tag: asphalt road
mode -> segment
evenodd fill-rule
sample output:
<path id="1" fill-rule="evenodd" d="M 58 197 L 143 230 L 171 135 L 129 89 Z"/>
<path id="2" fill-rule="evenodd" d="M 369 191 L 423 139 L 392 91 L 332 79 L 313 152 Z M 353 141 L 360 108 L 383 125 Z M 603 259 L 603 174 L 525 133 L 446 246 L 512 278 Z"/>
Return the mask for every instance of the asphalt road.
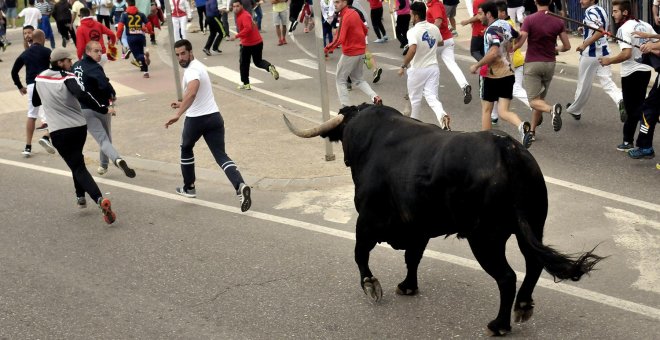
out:
<path id="1" fill-rule="evenodd" d="M 75 209 L 71 182 L 59 157 L 40 157 L 27 162 L 17 159 L 15 149 L 0 148 L 0 301 L 0 338 L 318 338 L 483 338 L 485 326 L 497 313 L 498 294 L 495 282 L 476 266 L 466 242 L 453 238 L 432 240 L 420 267 L 420 295 L 402 298 L 393 292 L 406 273 L 402 253 L 381 246 L 372 252 L 372 269 L 385 288 L 385 300 L 376 305 L 367 301 L 359 286 L 351 239 L 356 217 L 352 204 L 351 187 L 279 191 L 255 190 L 253 208 L 249 214 L 239 214 L 237 200 L 220 173 L 217 180 L 199 184 L 199 198 L 191 201 L 171 194 L 181 180 L 158 171 L 145 173 L 130 182 L 112 170 L 98 185 L 112 200 L 119 219 L 114 226 L 105 226 L 96 208 Z M 536 312 L 528 324 L 515 325 L 511 338 L 572 338 L 651 339 L 660 334 L 660 247 L 660 188 L 654 160 L 634 161 L 615 149 L 622 136 L 615 106 L 598 87 L 581 122 L 567 117 L 561 132 L 553 133 L 548 120 L 537 132 L 537 141 L 531 148 L 548 181 L 550 207 L 544 241 L 567 253 L 585 251 L 600 243 L 597 254 L 609 256 L 591 276 L 578 283 L 552 284 L 546 275 L 535 293 Z M 291 61 L 310 58 L 293 44 L 277 48 L 267 13 L 264 57 L 278 66 L 310 78 L 274 80 L 264 71 L 252 69 L 256 90 L 242 93 L 244 100 L 255 100 L 314 121 L 321 115 L 309 106 L 320 104 L 317 71 Z M 480 110 L 474 76 L 467 76 L 475 89 L 475 101 L 464 106 L 459 88 L 443 66 L 441 100 L 452 117 L 453 130 L 478 131 Z M 223 55 L 207 57 L 201 53 L 202 34 L 190 33 L 196 56 L 209 66 L 238 70 L 238 44 L 223 41 Z M 388 69 L 374 88 L 388 105 L 404 109 L 405 82 Z M 575 82 L 555 78 L 550 93 L 550 101 L 569 102 L 575 89 Z M 382 64 L 398 65 L 398 44 L 370 45 Z M 506 252 L 514 269 L 524 271 L 523 259 L 513 241 Z M 312 34 L 304 34 L 299 27 L 295 38 L 306 50 L 313 50 Z M 333 76 L 329 75 L 331 109 L 338 110 Z M 222 77 L 213 77 L 220 87 L 235 88 L 235 83 Z M 469 64 L 467 54 L 458 50 L 458 63 L 465 71 Z M 369 99 L 354 90 L 351 97 L 358 103 Z M 330 73 L 336 68 L 337 53 L 327 63 Z M 513 108 L 523 116 L 523 105 L 515 101 Z M 513 134 L 514 128 L 501 122 L 500 128 Z M 424 119 L 432 123 L 433 117 L 426 108 Z"/>

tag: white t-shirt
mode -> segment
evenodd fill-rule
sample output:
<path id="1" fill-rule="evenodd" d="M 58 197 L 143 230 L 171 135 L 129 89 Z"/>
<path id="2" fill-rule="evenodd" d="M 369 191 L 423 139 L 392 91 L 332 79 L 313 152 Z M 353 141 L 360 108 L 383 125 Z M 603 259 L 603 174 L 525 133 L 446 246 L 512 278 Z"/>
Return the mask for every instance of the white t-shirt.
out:
<path id="1" fill-rule="evenodd" d="M 426 21 L 421 21 L 416 24 L 406 32 L 409 45 L 416 45 L 416 52 L 410 64 L 410 68 L 422 68 L 434 65 L 437 65 L 436 49 L 438 41 L 441 41 L 441 36 L 438 27 Z"/>
<path id="2" fill-rule="evenodd" d="M 212 90 L 212 85 L 205 65 L 196 59 L 193 59 L 190 63 L 186 69 L 185 69 L 182 81 L 182 86 L 185 93 L 188 83 L 194 80 L 199 80 L 200 84 L 197 93 L 196 97 L 191 105 L 186 112 L 186 117 L 196 117 L 219 112 Z"/>
<path id="3" fill-rule="evenodd" d="M 630 58 L 621 63 L 621 76 L 624 77 L 628 76 L 637 71 L 651 71 L 652 67 L 634 61 L 641 57 L 642 53 L 639 48 L 633 47 L 632 45 L 640 46 L 650 39 L 640 38 L 632 35 L 634 31 L 637 31 L 651 33 L 655 33 L 651 25 L 645 22 L 631 19 L 626 21 L 617 31 L 617 37 L 631 43 L 630 44 L 619 41 L 617 42 L 622 50 L 629 48 L 633 50 Z"/>
<path id="4" fill-rule="evenodd" d="M 34 27 L 35 29 L 39 28 L 39 26 L 38 22 L 42 15 L 41 14 L 40 10 L 34 7 L 27 7 L 22 10 L 18 15 L 18 17 L 25 17 L 23 27 L 30 25 Z"/>

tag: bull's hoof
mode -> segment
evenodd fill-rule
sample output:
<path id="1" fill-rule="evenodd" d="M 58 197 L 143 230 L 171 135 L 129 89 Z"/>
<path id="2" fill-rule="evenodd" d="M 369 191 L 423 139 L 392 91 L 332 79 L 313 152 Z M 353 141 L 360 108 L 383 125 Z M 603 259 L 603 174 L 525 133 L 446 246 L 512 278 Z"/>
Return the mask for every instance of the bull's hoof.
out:
<path id="1" fill-rule="evenodd" d="M 514 322 L 519 323 L 526 322 L 532 317 L 534 309 L 534 301 L 528 302 L 516 302 L 514 309 Z"/>
<path id="2" fill-rule="evenodd" d="M 396 293 L 399 295 L 405 295 L 410 296 L 417 295 L 418 293 L 418 288 L 416 287 L 412 288 L 408 288 L 403 285 L 403 283 L 402 283 L 397 286 Z"/>
<path id="3" fill-rule="evenodd" d="M 487 329 L 487 335 L 490 336 L 504 336 L 509 333 L 511 332 L 511 326 L 509 325 L 500 324 L 497 320 L 493 320 L 488 324 Z"/>
<path id="4" fill-rule="evenodd" d="M 383 294 L 381 286 L 377 278 L 373 277 L 366 277 L 363 279 L 362 286 L 365 294 L 374 302 L 378 302 L 382 298 Z"/>

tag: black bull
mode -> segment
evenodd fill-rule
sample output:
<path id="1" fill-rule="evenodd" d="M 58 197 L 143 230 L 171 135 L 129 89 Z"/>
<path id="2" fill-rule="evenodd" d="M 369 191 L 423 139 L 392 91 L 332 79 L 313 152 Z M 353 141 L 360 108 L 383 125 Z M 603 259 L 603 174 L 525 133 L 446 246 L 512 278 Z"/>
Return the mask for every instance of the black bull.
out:
<path id="1" fill-rule="evenodd" d="M 542 244 L 543 231 L 548 207 L 546 186 L 540 169 L 534 158 L 520 143 L 501 131 L 465 133 L 443 131 L 438 127 L 405 117 L 393 108 L 363 104 L 359 107 L 343 108 L 338 116 L 313 129 L 299 131 L 284 117 L 286 124 L 293 133 L 301 137 L 323 136 L 342 143 L 346 166 L 350 166 L 355 188 L 355 204 L 358 214 L 356 233 L 355 260 L 359 269 L 362 288 L 371 299 L 378 301 L 382 296 L 382 288 L 368 266 L 370 252 L 378 242 L 388 242 L 393 248 L 405 250 L 406 278 L 398 284 L 397 293 L 411 296 L 418 292 L 417 269 L 430 238 L 454 234 L 467 240 L 476 259 L 485 271 L 496 280 L 500 293 L 500 307 L 497 317 L 487 325 L 490 334 L 503 335 L 510 331 L 511 311 L 516 293 L 516 275 L 506 260 L 505 247 L 508 238 L 514 233 L 526 263 L 526 275 L 518 293 L 514 309 L 515 321 L 525 322 L 532 316 L 534 306 L 532 294 L 543 268 L 557 280 L 578 280 L 602 259 L 591 251 L 572 258 Z"/>

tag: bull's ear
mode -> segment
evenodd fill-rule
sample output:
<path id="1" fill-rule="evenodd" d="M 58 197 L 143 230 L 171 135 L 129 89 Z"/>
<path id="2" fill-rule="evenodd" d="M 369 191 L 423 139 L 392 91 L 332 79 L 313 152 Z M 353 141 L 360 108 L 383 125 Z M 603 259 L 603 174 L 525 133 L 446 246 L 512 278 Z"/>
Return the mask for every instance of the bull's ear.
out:
<path id="1" fill-rule="evenodd" d="M 352 112 L 356 112 L 359 110 L 358 107 L 354 106 L 345 106 L 340 109 L 338 113 L 341 114 L 346 115 Z"/>

